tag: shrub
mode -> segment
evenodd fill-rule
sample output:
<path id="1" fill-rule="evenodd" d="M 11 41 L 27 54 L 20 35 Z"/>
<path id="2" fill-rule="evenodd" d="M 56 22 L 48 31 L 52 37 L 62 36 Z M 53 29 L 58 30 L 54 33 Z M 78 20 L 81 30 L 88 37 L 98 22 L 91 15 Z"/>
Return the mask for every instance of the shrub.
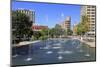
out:
<path id="1" fill-rule="evenodd" d="M 34 36 L 32 36 L 32 41 L 36 40 L 37 38 Z"/>
<path id="2" fill-rule="evenodd" d="M 43 40 L 45 40 L 49 37 L 45 36 L 42 36 L 38 39 Z"/>

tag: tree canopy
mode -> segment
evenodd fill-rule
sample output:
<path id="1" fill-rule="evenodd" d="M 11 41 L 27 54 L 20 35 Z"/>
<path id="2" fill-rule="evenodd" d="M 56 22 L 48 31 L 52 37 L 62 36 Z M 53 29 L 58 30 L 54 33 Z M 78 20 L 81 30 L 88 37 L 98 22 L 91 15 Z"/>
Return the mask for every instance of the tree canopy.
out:
<path id="1" fill-rule="evenodd" d="M 20 38 L 19 39 L 20 41 L 22 37 L 23 38 L 25 36 L 30 36 L 32 32 L 31 28 L 32 24 L 32 21 L 30 21 L 28 16 L 25 14 L 20 12 L 14 11 L 12 13 L 12 24 L 13 34 L 12 32 L 13 36 Z"/>
<path id="2" fill-rule="evenodd" d="M 79 35 L 83 35 L 87 32 L 89 31 L 89 22 L 90 24 L 88 16 L 85 16 L 85 15 L 81 17 L 81 21 L 80 22 L 77 26 L 77 34 Z"/>

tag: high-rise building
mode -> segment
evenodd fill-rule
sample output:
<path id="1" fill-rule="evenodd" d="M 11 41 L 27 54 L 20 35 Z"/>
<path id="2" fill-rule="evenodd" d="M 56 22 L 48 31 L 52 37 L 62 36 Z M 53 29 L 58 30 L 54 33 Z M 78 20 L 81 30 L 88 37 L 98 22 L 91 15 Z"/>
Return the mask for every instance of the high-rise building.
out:
<path id="1" fill-rule="evenodd" d="M 69 17 L 71 16 L 67 17 L 65 21 L 60 24 L 62 28 L 66 30 L 70 29 L 71 24 L 70 26 L 71 21 L 71 17 Z"/>
<path id="2" fill-rule="evenodd" d="M 18 9 L 15 11 L 23 13 L 27 15 L 29 18 L 31 22 L 32 20 L 34 24 L 35 22 L 35 11 L 24 9 Z"/>
<path id="3" fill-rule="evenodd" d="M 96 20 L 96 6 L 88 5 L 86 6 L 81 6 L 81 16 L 86 15 L 89 19 L 89 31 L 87 33 L 91 36 L 95 36 L 95 32 L 96 26 L 95 28 Z"/>

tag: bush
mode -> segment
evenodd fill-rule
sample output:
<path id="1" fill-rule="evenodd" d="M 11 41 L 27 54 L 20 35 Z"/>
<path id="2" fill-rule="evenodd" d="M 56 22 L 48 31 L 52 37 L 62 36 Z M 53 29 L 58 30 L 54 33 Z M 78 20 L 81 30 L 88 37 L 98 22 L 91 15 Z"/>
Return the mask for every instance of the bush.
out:
<path id="1" fill-rule="evenodd" d="M 43 40 L 45 40 L 49 37 L 45 36 L 42 36 L 38 39 Z"/>
<path id="2" fill-rule="evenodd" d="M 37 38 L 34 36 L 32 36 L 32 41 L 36 40 Z"/>

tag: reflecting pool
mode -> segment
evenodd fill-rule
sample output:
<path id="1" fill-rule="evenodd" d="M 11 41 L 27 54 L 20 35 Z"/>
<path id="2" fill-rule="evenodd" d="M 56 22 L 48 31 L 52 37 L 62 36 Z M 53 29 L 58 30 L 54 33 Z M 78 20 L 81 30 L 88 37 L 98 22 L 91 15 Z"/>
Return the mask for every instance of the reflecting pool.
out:
<path id="1" fill-rule="evenodd" d="M 13 47 L 12 52 L 13 50 L 12 55 L 13 53 L 12 58 L 12 65 L 27 65 L 31 64 L 35 65 L 38 64 L 42 64 L 57 63 L 61 63 L 65 62 L 63 63 L 67 62 L 65 63 L 73 62 L 88 61 L 94 61 L 96 60 L 95 55 L 95 48 L 91 48 L 86 44 L 83 43 L 76 39 L 62 39 L 58 38 L 60 39 L 51 39 L 43 41 L 42 41 L 35 43 L 24 46 L 18 47 Z"/>

